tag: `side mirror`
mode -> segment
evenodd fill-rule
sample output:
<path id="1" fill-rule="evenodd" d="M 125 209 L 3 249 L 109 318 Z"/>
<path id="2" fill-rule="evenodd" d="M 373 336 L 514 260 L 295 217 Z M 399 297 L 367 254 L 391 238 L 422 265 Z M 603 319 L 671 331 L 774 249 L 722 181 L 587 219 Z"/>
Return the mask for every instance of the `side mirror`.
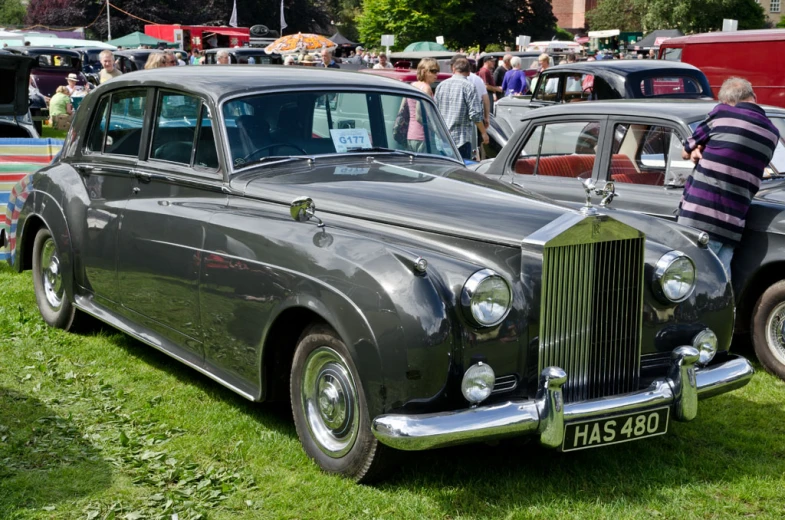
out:
<path id="1" fill-rule="evenodd" d="M 319 227 L 324 227 L 324 223 L 319 218 L 315 216 L 315 205 L 313 201 L 310 197 L 299 197 L 290 203 L 290 215 L 295 221 L 302 222 L 308 221 L 313 218 L 317 221 Z"/>

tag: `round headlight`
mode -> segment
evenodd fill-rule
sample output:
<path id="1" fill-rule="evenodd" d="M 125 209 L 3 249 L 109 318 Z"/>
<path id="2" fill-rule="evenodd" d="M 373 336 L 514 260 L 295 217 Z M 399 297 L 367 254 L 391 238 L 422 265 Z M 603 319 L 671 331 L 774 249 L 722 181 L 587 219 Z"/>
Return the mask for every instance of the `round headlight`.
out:
<path id="1" fill-rule="evenodd" d="M 467 317 L 477 325 L 487 327 L 499 324 L 506 316 L 510 310 L 512 299 L 511 290 L 505 279 L 489 269 L 483 269 L 473 274 L 467 281 L 464 286 L 461 297 L 461 303 Z"/>
<path id="2" fill-rule="evenodd" d="M 695 266 L 691 258 L 679 251 L 672 251 L 662 256 L 658 261 L 655 268 L 654 291 L 663 301 L 678 303 L 688 298 L 694 289 L 696 280 Z"/>
<path id="3" fill-rule="evenodd" d="M 718 340 L 716 334 L 710 329 L 706 328 L 695 336 L 692 343 L 693 347 L 697 349 L 699 353 L 699 364 L 704 365 L 708 364 L 713 358 L 717 351 Z"/>
<path id="4" fill-rule="evenodd" d="M 492 368 L 483 362 L 479 362 L 469 367 L 470 368 L 465 372 L 461 386 L 462 393 L 466 400 L 474 404 L 481 402 L 489 397 L 493 389 L 495 382 L 495 374 Z"/>

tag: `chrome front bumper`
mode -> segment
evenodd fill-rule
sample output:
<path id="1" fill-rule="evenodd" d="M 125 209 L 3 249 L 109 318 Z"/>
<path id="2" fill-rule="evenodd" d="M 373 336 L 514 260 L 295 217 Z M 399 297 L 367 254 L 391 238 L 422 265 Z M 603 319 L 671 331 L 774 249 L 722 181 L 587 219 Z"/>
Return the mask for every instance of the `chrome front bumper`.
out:
<path id="1" fill-rule="evenodd" d="M 382 443 L 397 449 L 414 451 L 521 435 L 538 435 L 540 443 L 551 448 L 562 447 L 565 424 L 619 414 L 645 411 L 668 406 L 674 419 L 681 421 L 691 421 L 697 414 L 698 400 L 730 391 L 746 385 L 754 374 L 754 369 L 745 358 L 733 356 L 729 361 L 706 368 L 695 367 L 699 355 L 695 347 L 683 346 L 673 350 L 668 377 L 656 380 L 645 390 L 622 395 L 564 404 L 561 386 L 567 381 L 566 371 L 557 367 L 547 367 L 541 374 L 538 391 L 534 400 L 515 401 L 469 408 L 465 410 L 417 415 L 391 414 L 375 417 L 372 426 L 373 435 Z"/>

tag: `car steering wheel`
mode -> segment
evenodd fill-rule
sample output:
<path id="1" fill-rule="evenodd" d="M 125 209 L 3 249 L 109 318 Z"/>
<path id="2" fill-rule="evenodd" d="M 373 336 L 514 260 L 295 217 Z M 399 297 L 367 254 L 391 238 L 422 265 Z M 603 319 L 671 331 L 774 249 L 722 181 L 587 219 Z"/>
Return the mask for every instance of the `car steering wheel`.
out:
<path id="1" fill-rule="evenodd" d="M 296 145 L 287 143 L 274 143 L 258 148 L 241 159 L 241 163 L 245 163 L 250 162 L 256 158 L 259 158 L 261 153 L 267 150 L 272 149 L 278 147 L 288 147 L 296 150 L 305 156 L 309 154 L 302 148 Z"/>

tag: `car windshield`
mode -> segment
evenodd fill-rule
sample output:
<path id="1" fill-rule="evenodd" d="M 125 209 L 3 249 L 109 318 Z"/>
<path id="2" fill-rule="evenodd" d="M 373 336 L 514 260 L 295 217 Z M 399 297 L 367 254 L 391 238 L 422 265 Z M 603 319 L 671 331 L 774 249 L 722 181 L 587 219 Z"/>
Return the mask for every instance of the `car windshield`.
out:
<path id="1" fill-rule="evenodd" d="M 432 103 L 422 98 L 375 92 L 339 91 L 302 91 L 298 92 L 259 94 L 227 101 L 222 108 L 223 121 L 226 128 L 233 165 L 237 169 L 259 162 L 271 161 L 270 158 L 365 153 L 373 152 L 434 155 L 459 160 L 458 154 Z"/>

